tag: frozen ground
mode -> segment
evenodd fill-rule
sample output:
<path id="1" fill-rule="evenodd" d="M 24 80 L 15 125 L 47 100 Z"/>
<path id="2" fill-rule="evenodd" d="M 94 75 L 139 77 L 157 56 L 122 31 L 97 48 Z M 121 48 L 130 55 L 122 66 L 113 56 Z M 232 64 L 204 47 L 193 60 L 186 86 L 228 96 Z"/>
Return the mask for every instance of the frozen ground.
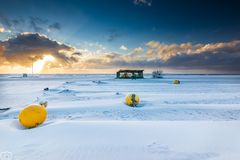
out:
<path id="1" fill-rule="evenodd" d="M 236 160 L 240 159 L 240 120 L 240 75 L 165 75 L 163 79 L 152 79 L 147 75 L 145 79 L 133 80 L 124 80 L 114 79 L 114 75 L 42 75 L 37 77 L 21 78 L 17 75 L 1 75 L 0 80 L 0 108 L 11 107 L 9 111 L 0 113 L 0 158 L 11 153 L 14 159 L 34 159 L 38 160 L 65 159 L 157 159 L 195 160 L 216 159 Z M 44 125 L 35 129 L 25 130 L 18 124 L 17 117 L 19 110 L 27 105 L 47 100 L 49 104 L 48 109 L 48 119 Z M 129 93 L 135 93 L 140 96 L 141 104 L 136 108 L 127 107 L 124 103 L 124 97 Z M 181 79 L 181 85 L 171 85 L 173 79 Z M 43 91 L 47 86 L 50 91 Z"/>
<path id="2" fill-rule="evenodd" d="M 20 78 L 15 78 L 18 76 L 3 76 L 0 79 L 0 97 L 1 107 L 12 107 L 13 109 L 0 115 L 0 119 L 12 118 L 16 118 L 20 109 L 31 103 L 37 103 L 40 101 L 48 101 L 49 105 L 48 109 L 49 113 L 48 119 L 57 119 L 61 118 L 68 119 L 97 120 L 188 120 L 240 120 L 240 76 L 224 76 L 174 75 L 168 75 L 163 79 L 151 79 L 147 76 L 146 79 L 132 80 L 124 80 L 114 79 L 114 75 L 47 75 L 36 78 L 30 77 L 26 79 Z M 135 93 L 139 95 L 141 100 L 141 105 L 137 108 L 130 108 L 125 106 L 124 101 L 124 97 L 129 93 Z M 173 79 L 181 79 L 181 85 L 171 85 Z M 42 91 L 48 86 L 49 91 Z"/>

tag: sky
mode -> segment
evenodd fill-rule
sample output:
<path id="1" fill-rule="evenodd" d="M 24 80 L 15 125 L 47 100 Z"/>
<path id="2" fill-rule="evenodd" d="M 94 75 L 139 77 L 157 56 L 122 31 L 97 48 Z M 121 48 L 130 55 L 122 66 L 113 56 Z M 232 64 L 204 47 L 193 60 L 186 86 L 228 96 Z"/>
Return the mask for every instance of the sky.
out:
<path id="1" fill-rule="evenodd" d="M 160 68 L 166 73 L 200 73 L 239 74 L 240 70 L 240 2 L 232 0 L 129 0 L 50 0 L 0 0 L 0 73 L 4 74 L 9 73 L 31 73 L 33 68 L 34 73 L 114 73 L 119 69 L 144 69 L 147 73 Z"/>

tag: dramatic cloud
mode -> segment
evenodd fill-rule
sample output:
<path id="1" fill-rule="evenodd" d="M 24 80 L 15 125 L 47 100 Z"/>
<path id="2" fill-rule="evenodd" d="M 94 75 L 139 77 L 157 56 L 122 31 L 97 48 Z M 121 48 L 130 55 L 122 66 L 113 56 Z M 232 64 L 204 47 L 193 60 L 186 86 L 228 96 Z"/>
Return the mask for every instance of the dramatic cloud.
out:
<path id="1" fill-rule="evenodd" d="M 62 44 L 56 41 L 51 40 L 45 36 L 37 33 L 22 33 L 13 38 L 11 38 L 5 41 L 0 41 L 0 55 L 2 62 L 3 60 L 5 61 L 0 63 L 2 64 L 17 65 L 28 67 L 32 65 L 32 61 L 43 60 L 45 55 L 50 55 L 56 59 L 56 62 L 54 63 L 49 64 L 49 67 L 57 67 L 70 66 L 72 63 L 77 62 L 77 58 L 75 56 L 79 56 L 80 54 L 79 53 L 75 53 L 75 49 L 74 48 L 64 44 Z"/>
<path id="2" fill-rule="evenodd" d="M 128 49 L 126 46 L 122 45 L 120 47 L 121 50 L 127 51 Z"/>
<path id="3" fill-rule="evenodd" d="M 238 40 L 227 42 L 203 44 L 202 43 L 196 44 L 189 43 L 175 44 L 164 44 L 157 41 L 149 41 L 145 46 L 132 49 L 133 50 L 128 49 L 128 54 L 124 54 L 114 53 L 106 50 L 102 45 L 98 44 L 97 46 L 105 49 L 100 49 L 99 52 L 95 51 L 91 51 L 85 48 L 77 49 L 68 45 L 54 41 L 43 35 L 36 33 L 23 33 L 4 41 L 0 41 L 0 66 L 14 66 L 16 65 L 24 67 L 31 67 L 32 61 L 37 61 L 47 59 L 46 56 L 53 56 L 56 61 L 47 63 L 47 67 L 53 69 L 60 69 L 58 70 L 69 72 L 74 70 L 75 73 L 82 69 L 102 69 L 125 68 L 149 68 L 149 69 L 157 67 L 188 70 L 211 70 L 230 73 L 240 73 L 240 41 Z M 126 50 L 127 46 L 122 46 L 119 48 Z M 96 44 L 91 44 L 92 49 Z"/>
<path id="4" fill-rule="evenodd" d="M 147 58 L 150 59 L 154 59 L 158 58 L 163 61 L 167 61 L 172 58 L 178 56 L 187 55 L 191 55 L 208 53 L 215 54 L 222 53 L 229 54 L 229 56 L 232 54 L 239 54 L 240 48 L 240 41 L 234 41 L 223 43 L 200 44 L 183 43 L 181 44 L 162 44 L 156 41 L 151 41 L 146 44 L 148 47 L 147 54 Z"/>
<path id="5" fill-rule="evenodd" d="M 148 61 L 154 61 L 158 60 L 160 62 L 159 65 L 165 67 L 171 67 L 177 69 L 187 69 L 185 70 L 197 69 L 208 70 L 223 71 L 231 73 L 240 73 L 240 40 L 234 40 L 236 41 L 218 43 L 200 44 L 183 43 L 181 44 L 163 44 L 155 41 L 151 41 L 146 44 L 148 48 L 146 52 L 146 58 Z"/>
<path id="6" fill-rule="evenodd" d="M 224 71 L 230 73 L 240 73 L 240 41 L 234 41 L 221 43 L 199 44 L 184 43 L 180 44 L 162 44 L 159 42 L 151 41 L 146 44 L 147 47 L 145 52 L 141 47 L 133 49 L 129 54 L 125 55 L 114 53 L 108 53 L 102 54 L 98 56 L 90 57 L 81 62 L 85 67 L 94 68 L 116 68 L 120 67 L 129 68 L 150 68 L 159 67 L 177 69 L 191 70 L 191 69 L 195 70 Z"/>
<path id="7" fill-rule="evenodd" d="M 151 6 L 152 4 L 152 0 L 135 0 L 132 2 L 136 5 L 144 5 Z"/>
<path id="8" fill-rule="evenodd" d="M 166 62 L 161 65 L 163 66 L 186 70 L 192 70 L 197 69 L 208 70 L 225 72 L 230 73 L 240 73 L 240 63 L 239 65 L 240 59 L 240 54 L 235 52 L 236 53 L 229 53 L 219 52 L 216 54 L 211 53 L 213 52 L 206 52 L 201 54 L 185 55 L 177 55 L 177 56 L 170 59 Z"/>

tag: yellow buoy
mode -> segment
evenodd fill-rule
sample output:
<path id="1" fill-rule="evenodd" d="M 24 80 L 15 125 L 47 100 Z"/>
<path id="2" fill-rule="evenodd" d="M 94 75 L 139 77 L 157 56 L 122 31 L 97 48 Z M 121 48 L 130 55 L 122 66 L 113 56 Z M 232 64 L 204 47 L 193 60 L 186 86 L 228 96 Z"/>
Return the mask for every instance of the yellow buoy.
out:
<path id="1" fill-rule="evenodd" d="M 174 79 L 173 84 L 180 84 L 180 80 L 175 80 Z"/>
<path id="2" fill-rule="evenodd" d="M 19 121 L 24 127 L 28 128 L 32 128 L 36 127 L 41 124 L 45 121 L 47 116 L 47 112 L 45 106 L 46 108 L 46 103 L 44 104 L 40 104 L 30 105 L 23 109 L 20 113 L 18 119 L 19 117 Z"/>
<path id="3" fill-rule="evenodd" d="M 125 99 L 125 103 L 129 106 L 134 107 L 138 105 L 140 101 L 139 95 L 138 97 L 136 94 L 130 94 L 128 95 L 127 95 Z"/>

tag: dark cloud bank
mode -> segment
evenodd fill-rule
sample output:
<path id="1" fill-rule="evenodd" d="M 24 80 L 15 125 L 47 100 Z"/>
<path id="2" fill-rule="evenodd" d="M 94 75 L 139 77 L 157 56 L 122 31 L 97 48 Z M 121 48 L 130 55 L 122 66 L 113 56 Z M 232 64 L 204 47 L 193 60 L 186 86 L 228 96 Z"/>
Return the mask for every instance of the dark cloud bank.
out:
<path id="1" fill-rule="evenodd" d="M 156 68 L 160 67 L 184 70 L 202 70 L 215 71 L 225 73 L 240 73 L 240 41 L 236 40 L 236 41 L 218 43 L 202 44 L 193 44 L 189 43 L 175 44 L 163 44 L 155 41 L 151 41 L 146 44 L 147 48 L 145 52 L 139 53 L 135 53 L 133 52 L 128 55 L 120 55 L 116 53 L 109 53 L 102 56 L 98 58 L 88 60 L 88 63 L 93 65 L 96 64 L 104 68 L 115 67 L 122 67 L 126 68 L 130 67 L 137 68 Z"/>
<path id="2" fill-rule="evenodd" d="M 46 55 L 52 55 L 57 61 L 58 62 L 53 65 L 56 67 L 64 65 L 70 65 L 75 62 L 77 62 L 77 60 L 74 56 L 75 53 L 76 55 L 74 48 L 71 47 L 67 45 L 59 43 L 59 42 L 51 40 L 45 36 L 41 35 L 37 33 L 22 33 L 13 38 L 11 38 L 5 41 L 0 41 L 0 56 L 2 61 L 6 61 L 11 64 L 15 64 L 28 67 L 32 65 L 32 60 L 36 61 L 37 60 L 44 59 L 42 58 Z"/>
<path id="3" fill-rule="evenodd" d="M 75 67 L 80 66 L 87 68 L 109 69 L 114 68 L 150 68 L 163 67 L 176 69 L 195 70 L 199 69 L 204 70 L 210 70 L 221 71 L 225 73 L 240 73 L 240 41 L 238 40 L 228 42 L 204 44 L 193 44 L 189 43 L 175 44 L 163 44 L 156 41 L 151 41 L 146 44 L 145 50 L 142 49 L 137 52 L 133 51 L 126 55 L 115 53 L 103 53 L 95 57 L 87 56 L 85 54 L 85 59 L 82 58 L 82 53 L 76 52 L 76 49 L 68 45 L 59 43 L 59 42 L 52 40 L 45 36 L 37 33 L 23 33 L 4 41 L 0 41 L 0 59 L 1 65 L 18 65 L 28 67 L 32 65 L 32 60 L 36 61 L 42 59 L 46 55 L 51 55 L 56 58 L 56 62 L 51 64 L 51 67 L 60 67 L 67 66 L 71 67 L 73 63 Z"/>

